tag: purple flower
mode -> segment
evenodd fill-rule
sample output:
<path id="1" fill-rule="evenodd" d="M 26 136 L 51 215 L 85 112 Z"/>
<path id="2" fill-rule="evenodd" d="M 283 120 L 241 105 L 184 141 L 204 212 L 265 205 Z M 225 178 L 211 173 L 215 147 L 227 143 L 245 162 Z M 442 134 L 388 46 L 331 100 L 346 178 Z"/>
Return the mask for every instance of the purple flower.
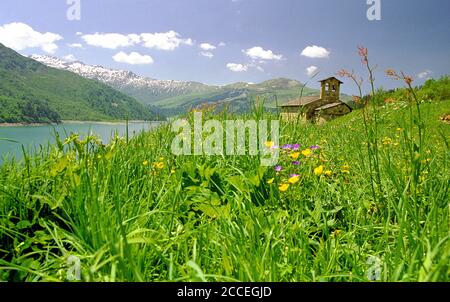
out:
<path id="1" fill-rule="evenodd" d="M 300 163 L 299 161 L 293 161 L 292 164 L 293 165 L 297 166 L 301 164 Z"/>
<path id="2" fill-rule="evenodd" d="M 275 165 L 275 170 L 276 172 L 280 172 L 282 170 L 282 166 L 278 166 L 280 165 L 276 166 Z"/>
<path id="3" fill-rule="evenodd" d="M 290 178 L 295 177 L 301 176 L 297 174 L 292 174 L 291 173 Z"/>
<path id="4" fill-rule="evenodd" d="M 310 147 L 311 150 L 320 149 L 321 147 L 317 145 L 314 145 Z"/>
<path id="5" fill-rule="evenodd" d="M 300 146 L 300 144 L 296 144 L 292 145 L 292 150 L 299 150 Z"/>
<path id="6" fill-rule="evenodd" d="M 286 144 L 282 146 L 283 151 L 284 150 L 287 150 L 292 149 L 292 145 L 290 144 Z"/>

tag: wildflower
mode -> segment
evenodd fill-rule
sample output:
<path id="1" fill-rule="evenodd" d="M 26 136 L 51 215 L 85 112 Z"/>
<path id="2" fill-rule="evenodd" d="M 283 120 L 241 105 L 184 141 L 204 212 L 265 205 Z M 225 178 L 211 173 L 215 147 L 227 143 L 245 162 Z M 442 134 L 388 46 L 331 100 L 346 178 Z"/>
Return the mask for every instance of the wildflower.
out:
<path id="1" fill-rule="evenodd" d="M 358 47 L 358 53 L 360 56 L 363 64 L 367 64 L 368 62 L 368 49 L 364 47 Z"/>
<path id="2" fill-rule="evenodd" d="M 290 184 L 294 184 L 298 182 L 300 180 L 300 176 L 296 174 L 292 174 L 288 180 L 288 181 Z"/>
<path id="3" fill-rule="evenodd" d="M 392 143 L 392 139 L 388 137 L 385 137 L 382 141 L 383 145 L 390 145 Z"/>
<path id="4" fill-rule="evenodd" d="M 157 169 L 161 169 L 160 170 L 164 168 L 164 163 L 162 162 L 157 162 L 153 164 L 153 167 Z"/>
<path id="5" fill-rule="evenodd" d="M 346 173 L 349 174 L 350 172 L 350 167 L 348 165 L 344 165 L 343 167 L 342 165 L 341 171 L 342 173 Z"/>
<path id="6" fill-rule="evenodd" d="M 311 149 L 306 149 L 302 151 L 302 154 L 305 156 L 310 156 L 311 154 Z"/>
<path id="7" fill-rule="evenodd" d="M 300 144 L 295 144 L 293 145 L 292 146 L 292 150 L 296 151 L 297 150 L 300 148 Z"/>
<path id="8" fill-rule="evenodd" d="M 409 76 L 405 76 L 404 79 L 404 80 L 407 85 L 411 85 L 413 81 L 413 78 Z"/>
<path id="9" fill-rule="evenodd" d="M 339 236 L 342 232 L 342 230 L 337 229 L 332 232 L 332 236 L 335 237 Z"/>
<path id="10" fill-rule="evenodd" d="M 317 177 L 318 176 L 322 175 L 324 171 L 324 167 L 322 165 L 314 169 L 314 173 Z"/>
<path id="11" fill-rule="evenodd" d="M 288 150 L 292 149 L 292 145 L 290 144 L 286 144 L 282 146 L 283 151 L 284 150 Z"/>
<path id="12" fill-rule="evenodd" d="M 346 77 L 350 78 L 352 77 L 352 73 L 351 73 L 348 71 L 344 69 L 341 69 L 341 70 L 337 72 L 337 75 L 341 77 Z"/>
<path id="13" fill-rule="evenodd" d="M 312 150 L 320 149 L 321 147 L 317 145 L 314 145 L 309 148 Z"/>
<path id="14" fill-rule="evenodd" d="M 400 131 L 404 130 L 401 128 L 397 128 L 396 130 L 400 132 Z"/>
<path id="15" fill-rule="evenodd" d="M 282 170 L 282 166 L 278 166 L 280 165 L 276 166 L 275 167 L 275 171 L 277 172 L 281 172 Z"/>
<path id="16" fill-rule="evenodd" d="M 149 164 L 149 163 L 146 159 L 143 163 L 143 166 L 148 166 Z"/>
<path id="17" fill-rule="evenodd" d="M 296 153 L 293 153 L 290 155 L 292 159 L 297 160 L 300 155 L 300 153 L 298 152 L 294 152 Z"/>
<path id="18" fill-rule="evenodd" d="M 391 69 L 387 69 L 386 72 L 387 75 L 397 80 L 401 79 L 400 78 L 400 77 L 395 70 Z"/>
<path id="19" fill-rule="evenodd" d="M 367 57 L 368 55 L 368 49 L 364 47 L 358 47 L 358 54 L 363 57 Z"/>
<path id="20" fill-rule="evenodd" d="M 268 148 L 273 148 L 275 144 L 274 143 L 273 141 L 267 141 L 266 143 L 265 141 L 265 146 Z"/>
<path id="21" fill-rule="evenodd" d="M 329 177 L 330 176 L 332 175 L 332 171 L 330 170 L 328 170 L 324 172 L 325 175 Z"/>
<path id="22" fill-rule="evenodd" d="M 288 189 L 290 185 L 288 184 L 283 184 L 279 186 L 279 190 L 282 192 L 286 192 Z"/>
<path id="23" fill-rule="evenodd" d="M 298 161 L 294 161 L 293 160 L 292 165 L 296 166 L 300 165 L 300 162 Z"/>
<path id="24" fill-rule="evenodd" d="M 171 174 L 175 174 L 176 172 L 176 170 L 175 169 L 171 169 Z"/>
<path id="25" fill-rule="evenodd" d="M 273 177 L 271 180 L 270 178 L 267 182 L 267 184 L 270 184 L 268 185 L 273 184 L 274 180 L 275 180 Z"/>

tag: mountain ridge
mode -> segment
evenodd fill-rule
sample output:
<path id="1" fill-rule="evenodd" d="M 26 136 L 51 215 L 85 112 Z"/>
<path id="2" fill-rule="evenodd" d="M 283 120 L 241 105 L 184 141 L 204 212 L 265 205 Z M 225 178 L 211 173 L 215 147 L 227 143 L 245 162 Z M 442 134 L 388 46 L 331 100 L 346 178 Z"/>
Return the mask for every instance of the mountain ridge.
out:
<path id="1" fill-rule="evenodd" d="M 191 81 L 161 80 L 140 76 L 130 71 L 118 69 L 107 68 L 100 65 L 89 65 L 79 61 L 68 61 L 58 58 L 50 56 L 35 55 L 31 55 L 30 58 L 51 67 L 72 72 L 90 79 L 94 79 L 109 85 L 133 96 L 138 95 L 142 103 L 149 105 L 154 101 L 178 95 L 187 94 L 194 92 L 208 92 L 215 89 L 214 86 L 210 86 L 202 83 Z M 155 93 L 148 93 L 149 89 Z"/>
<path id="2" fill-rule="evenodd" d="M 217 103 L 221 106 L 226 106 L 230 111 L 237 112 L 249 111 L 251 104 L 251 100 L 256 96 L 264 96 L 266 107 L 274 109 L 279 105 L 296 98 L 301 95 L 306 96 L 319 95 L 319 90 L 306 87 L 300 82 L 294 79 L 282 78 L 271 79 L 258 83 L 237 82 L 221 86 L 209 85 L 202 83 L 190 81 L 160 80 L 141 76 L 129 71 L 118 69 L 112 69 L 97 65 L 88 65 L 78 61 L 69 61 L 61 59 L 55 57 L 32 55 L 31 58 L 49 66 L 75 73 L 86 78 L 97 80 L 135 98 L 143 104 L 156 108 L 161 113 L 167 115 L 175 115 L 184 113 L 204 103 Z"/>

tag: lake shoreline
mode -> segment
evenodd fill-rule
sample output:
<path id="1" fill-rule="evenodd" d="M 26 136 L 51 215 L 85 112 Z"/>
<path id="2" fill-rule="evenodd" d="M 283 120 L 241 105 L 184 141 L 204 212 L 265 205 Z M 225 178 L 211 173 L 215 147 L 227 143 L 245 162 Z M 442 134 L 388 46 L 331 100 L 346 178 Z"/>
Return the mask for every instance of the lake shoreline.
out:
<path id="1" fill-rule="evenodd" d="M 0 123 L 0 127 L 31 127 L 44 126 L 48 126 L 55 125 L 53 126 L 68 124 L 92 124 L 113 125 L 125 125 L 127 121 L 87 121 L 67 120 L 63 120 L 60 124 L 52 123 Z M 160 121 L 152 121 L 134 120 L 130 120 L 129 123 L 153 123 L 162 122 Z"/>

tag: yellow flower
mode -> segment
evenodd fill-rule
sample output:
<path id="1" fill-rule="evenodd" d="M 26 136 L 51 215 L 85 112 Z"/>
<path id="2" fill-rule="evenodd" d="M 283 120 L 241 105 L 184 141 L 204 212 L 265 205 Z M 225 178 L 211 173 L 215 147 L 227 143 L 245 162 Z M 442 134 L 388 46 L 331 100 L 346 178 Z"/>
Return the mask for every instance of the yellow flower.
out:
<path id="1" fill-rule="evenodd" d="M 298 152 L 294 152 L 296 153 L 293 153 L 290 155 L 292 159 L 297 160 L 300 155 L 300 153 Z"/>
<path id="2" fill-rule="evenodd" d="M 392 139 L 388 137 L 385 137 L 382 141 L 382 142 L 384 145 L 388 145 L 392 143 Z"/>
<path id="3" fill-rule="evenodd" d="M 171 169 L 171 174 L 175 174 L 176 172 L 176 170 L 175 169 Z"/>
<path id="4" fill-rule="evenodd" d="M 346 174 L 350 173 L 349 169 L 351 168 L 347 165 L 343 165 L 345 166 L 342 166 L 341 171 L 343 173 L 348 173 Z"/>
<path id="5" fill-rule="evenodd" d="M 342 232 L 342 230 L 336 229 L 336 230 L 332 232 L 332 236 L 335 237 L 339 236 Z"/>
<path id="6" fill-rule="evenodd" d="M 273 178 L 269 180 L 268 179 L 267 184 L 272 184 L 273 183 L 275 179 Z"/>
<path id="7" fill-rule="evenodd" d="M 332 175 L 332 171 L 330 170 L 328 170 L 324 172 L 325 175 L 329 177 L 330 176 Z"/>
<path id="8" fill-rule="evenodd" d="M 149 163 L 146 159 L 143 163 L 144 166 L 148 166 Z"/>
<path id="9" fill-rule="evenodd" d="M 159 169 L 163 169 L 164 167 L 164 163 L 162 162 L 157 162 L 153 164 L 153 167 Z"/>
<path id="10" fill-rule="evenodd" d="M 311 155 L 312 152 L 311 149 L 307 148 L 309 149 L 306 149 L 301 152 L 304 156 L 308 156 Z"/>
<path id="11" fill-rule="evenodd" d="M 275 146 L 273 145 L 275 145 L 273 141 L 267 141 L 266 143 L 265 141 L 265 145 L 267 148 L 271 148 Z"/>
<path id="12" fill-rule="evenodd" d="M 318 176 L 322 175 L 324 171 L 324 167 L 322 165 L 314 169 L 314 173 L 317 177 Z"/>
<path id="13" fill-rule="evenodd" d="M 397 128 L 397 131 L 402 131 L 404 129 L 400 128 Z"/>
<path id="14" fill-rule="evenodd" d="M 290 185 L 288 184 L 283 184 L 279 186 L 279 190 L 282 192 L 286 192 L 288 189 Z"/>
<path id="15" fill-rule="evenodd" d="M 300 179 L 301 178 L 297 175 L 295 176 L 293 176 L 288 180 L 290 184 L 294 184 L 298 182 Z"/>

